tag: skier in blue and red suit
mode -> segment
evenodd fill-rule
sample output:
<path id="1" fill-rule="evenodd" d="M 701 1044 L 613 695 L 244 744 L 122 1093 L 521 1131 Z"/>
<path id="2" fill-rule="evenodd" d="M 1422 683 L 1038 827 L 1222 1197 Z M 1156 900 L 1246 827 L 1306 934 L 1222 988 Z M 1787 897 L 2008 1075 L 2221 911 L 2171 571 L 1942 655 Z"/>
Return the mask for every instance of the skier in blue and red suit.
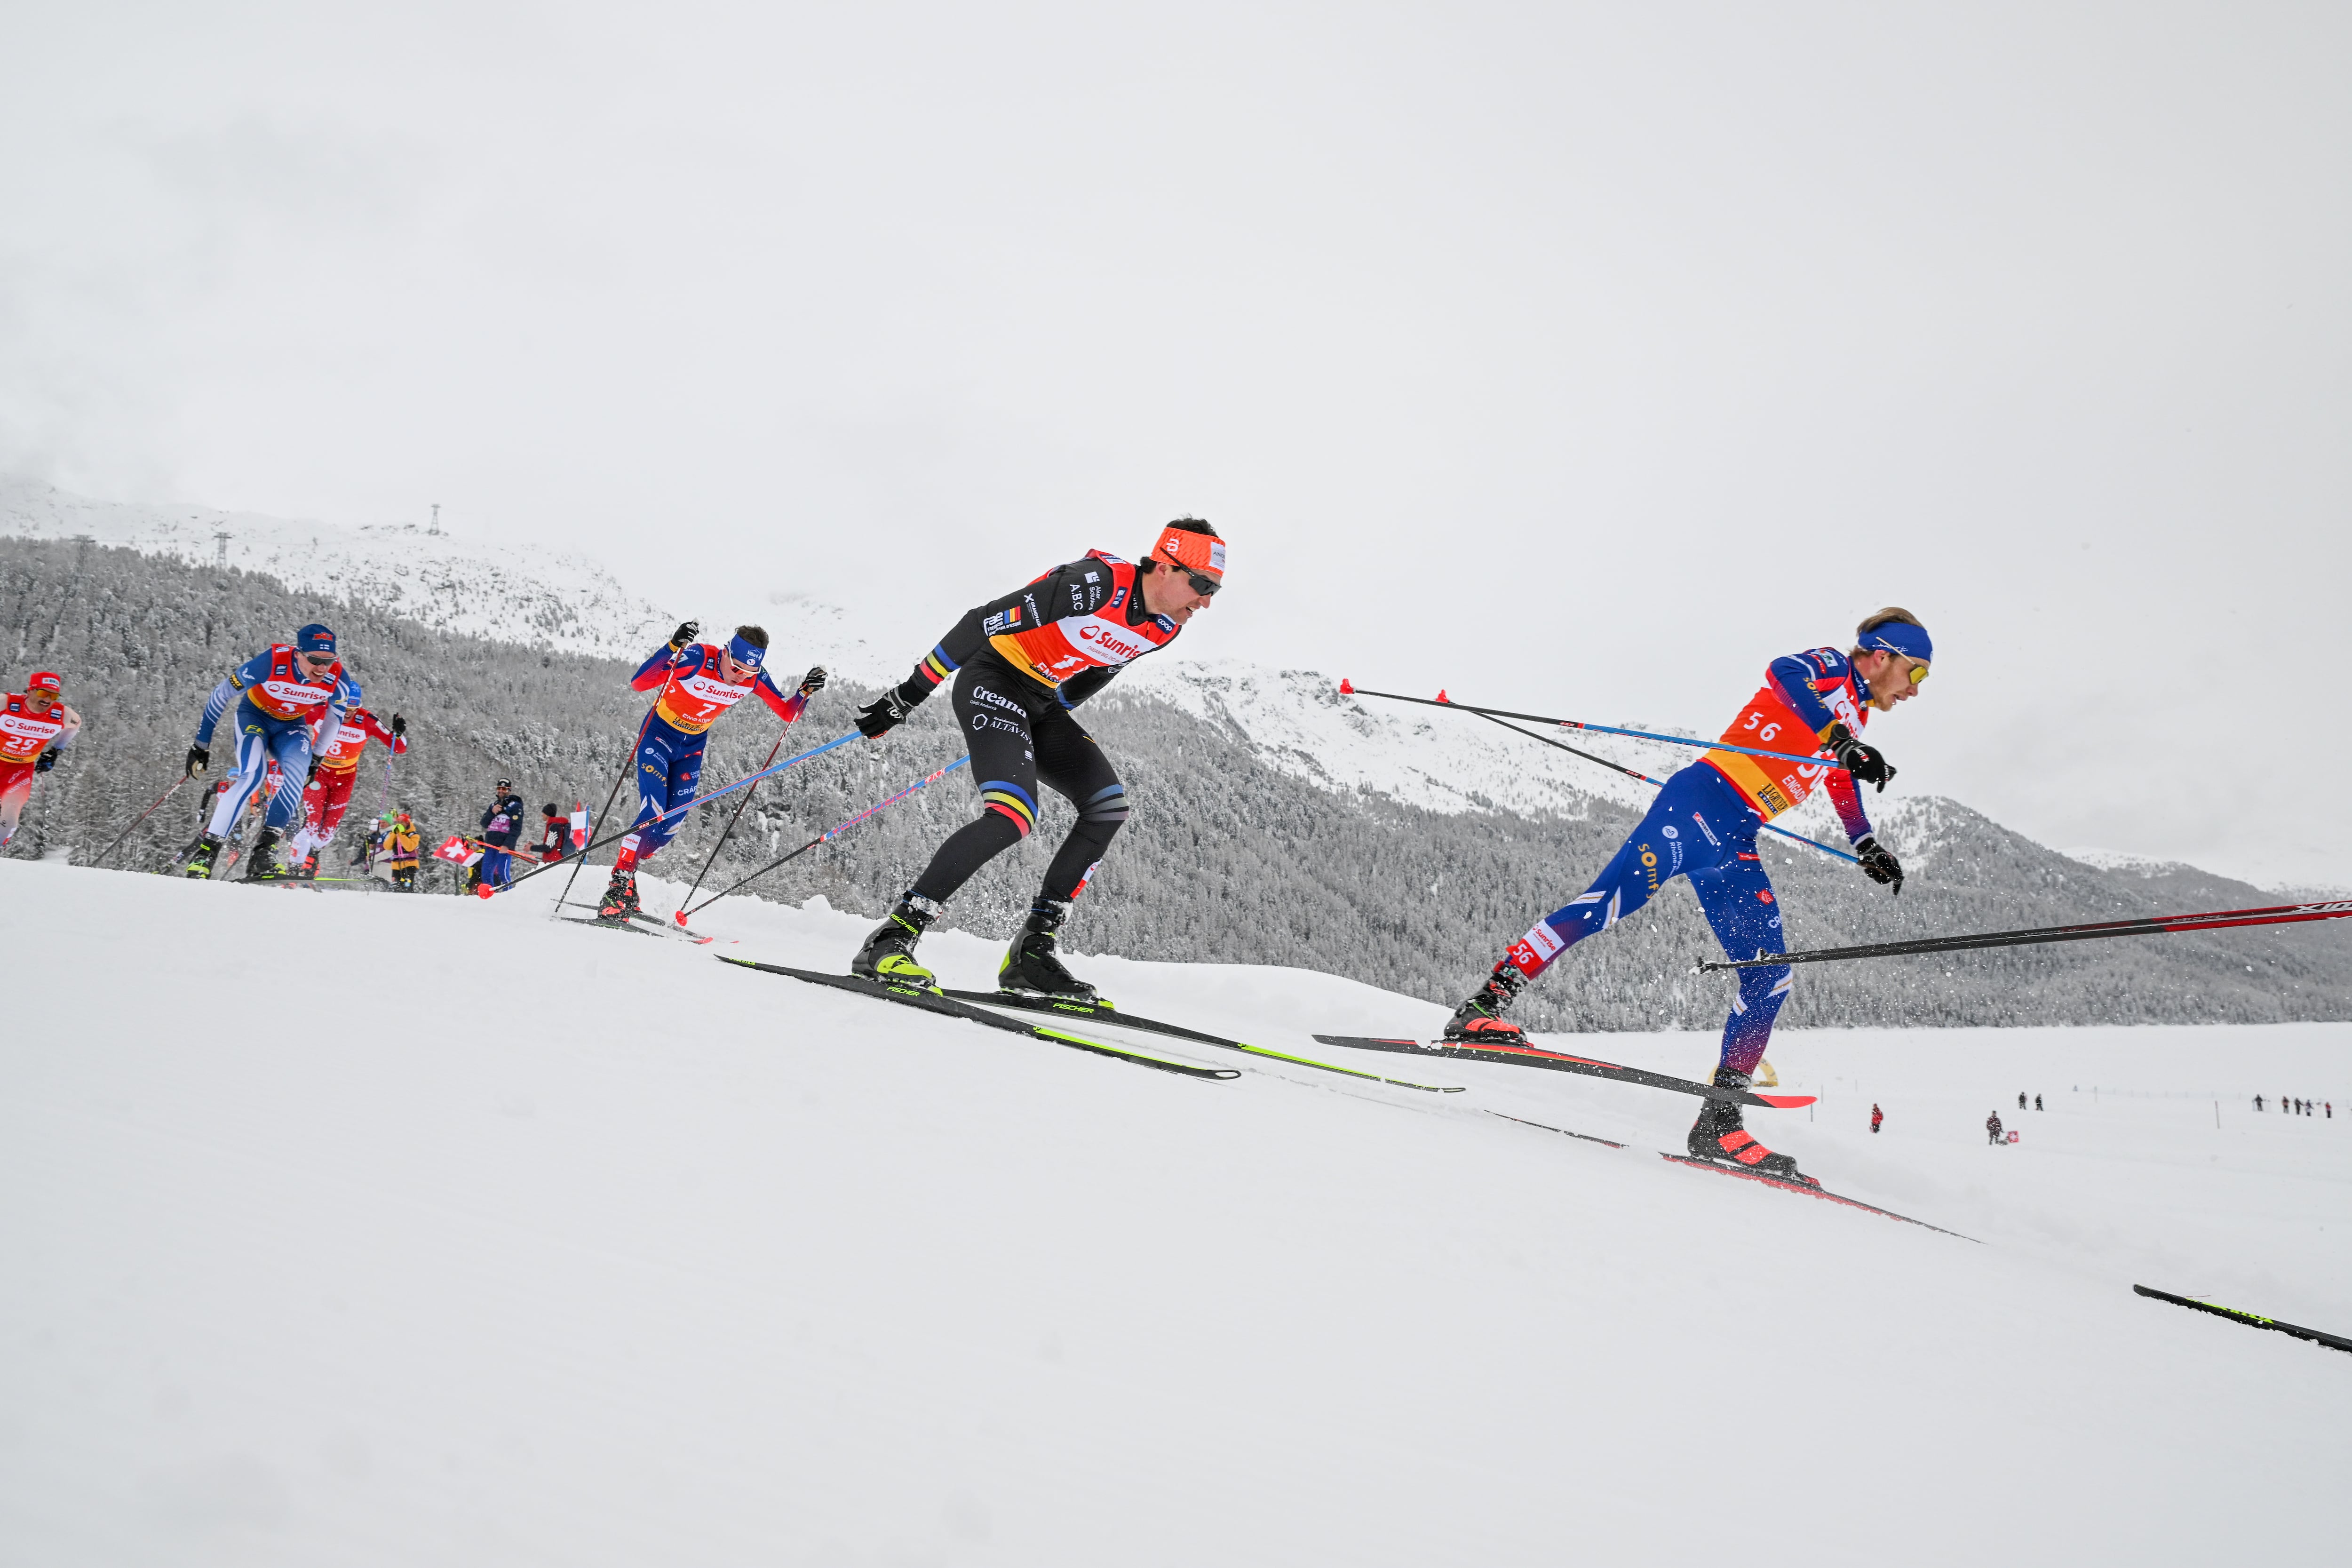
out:
<path id="1" fill-rule="evenodd" d="M 1456 1011 L 1444 1032 L 1448 1042 L 1475 1046 L 1524 1046 L 1522 1032 L 1501 1016 L 1517 994 L 1577 942 L 1637 912 L 1673 876 L 1686 876 L 1727 956 L 1742 960 L 1786 951 L 1781 911 L 1756 847 L 1759 826 L 1806 800 L 1817 784 L 1825 785 L 1866 876 L 1900 892 L 1904 874 L 1896 857 L 1875 838 L 1855 781 L 1884 786 L 1895 772 L 1878 751 L 1858 739 L 1873 711 L 1887 711 L 1916 695 L 1929 668 L 1933 644 L 1910 612 L 1890 607 L 1862 622 L 1852 651 L 1823 647 L 1772 660 L 1763 685 L 1719 739 L 1723 743 L 1821 757 L 1802 763 L 1715 749 L 1669 778 L 1628 840 L 1585 892 L 1537 924 L 1497 963 L 1485 984 Z M 1746 1089 L 1792 983 L 1789 965 L 1740 969 L 1739 987 L 1723 1033 L 1716 1085 Z M 1790 1156 L 1769 1151 L 1743 1129 L 1738 1105 L 1707 1100 L 1687 1139 L 1690 1154 L 1808 1183 Z"/>
<path id="2" fill-rule="evenodd" d="M 184 868 L 188 878 L 208 879 L 224 837 L 262 786 L 273 762 L 278 765 L 278 781 L 247 859 L 247 880 L 274 880 L 289 874 L 273 858 L 278 834 L 303 816 L 300 800 L 313 753 L 322 736 L 331 744 L 348 711 L 358 706 L 362 693 L 340 663 L 335 633 L 315 622 L 299 629 L 293 643 L 274 645 L 234 670 L 217 685 L 205 706 L 185 763 L 188 777 L 197 776 L 208 767 L 210 742 L 218 721 L 235 701 L 237 732 L 236 773 L 217 796 L 207 829 Z"/>
<path id="3" fill-rule="evenodd" d="M 660 691 L 642 726 L 635 754 L 641 805 L 634 830 L 623 838 L 608 888 L 598 908 L 599 919 L 620 920 L 639 912 L 635 868 L 671 840 L 685 814 L 667 815 L 696 799 L 708 733 L 712 724 L 743 698 L 755 695 L 786 724 L 793 723 L 828 679 L 823 667 L 811 668 L 793 695 L 786 697 L 762 669 L 769 645 L 768 634 L 757 626 L 740 626 L 726 644 L 698 641 L 698 624 L 688 621 L 642 665 L 630 682 L 634 689 Z"/>

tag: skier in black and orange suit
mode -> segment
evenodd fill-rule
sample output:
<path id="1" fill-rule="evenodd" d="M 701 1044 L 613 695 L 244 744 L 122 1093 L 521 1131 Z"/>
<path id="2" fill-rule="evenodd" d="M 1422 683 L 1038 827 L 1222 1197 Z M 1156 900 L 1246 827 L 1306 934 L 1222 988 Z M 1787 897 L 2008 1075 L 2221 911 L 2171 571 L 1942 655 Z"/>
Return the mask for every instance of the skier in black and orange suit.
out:
<path id="1" fill-rule="evenodd" d="M 950 837 L 853 961 L 853 973 L 933 987 L 937 980 L 912 957 L 915 944 L 946 903 L 987 861 L 1028 836 L 1037 820 L 1039 781 L 1071 801 L 1079 817 L 1051 862 L 1027 921 L 999 969 L 1001 989 L 1091 999 L 1095 989 L 1071 975 L 1056 955 L 1056 932 L 1129 813 L 1127 792 L 1108 761 L 1072 711 L 1128 664 L 1170 644 L 1220 588 L 1225 571 L 1224 542 L 1205 521 L 1186 517 L 1166 526 L 1140 564 L 1096 551 L 966 613 L 904 681 L 859 711 L 858 727 L 870 740 L 895 726 L 952 675 L 958 731 L 968 745 L 982 808 L 978 817 Z"/>

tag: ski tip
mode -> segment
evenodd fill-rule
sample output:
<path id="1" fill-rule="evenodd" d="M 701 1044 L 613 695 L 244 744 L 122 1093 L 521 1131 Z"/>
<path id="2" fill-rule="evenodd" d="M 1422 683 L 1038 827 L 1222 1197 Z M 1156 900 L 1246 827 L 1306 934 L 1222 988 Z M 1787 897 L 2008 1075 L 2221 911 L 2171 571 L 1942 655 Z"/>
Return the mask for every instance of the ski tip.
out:
<path id="1" fill-rule="evenodd" d="M 1355 690 L 1350 680 L 1346 678 L 1342 678 L 1338 689 L 1341 695 L 1355 695 Z"/>
<path id="2" fill-rule="evenodd" d="M 1802 1108 L 1816 1103 L 1817 1097 L 1808 1095 L 1801 1096 L 1790 1096 L 1759 1094 L 1755 1097 L 1769 1106 L 1782 1109 Z"/>

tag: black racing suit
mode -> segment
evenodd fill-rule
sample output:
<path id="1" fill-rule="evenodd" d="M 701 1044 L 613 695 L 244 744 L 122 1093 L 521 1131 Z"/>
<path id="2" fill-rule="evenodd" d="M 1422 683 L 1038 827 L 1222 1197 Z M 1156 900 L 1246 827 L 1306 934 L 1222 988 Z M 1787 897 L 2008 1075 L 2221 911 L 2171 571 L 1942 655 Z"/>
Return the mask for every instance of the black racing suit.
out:
<path id="1" fill-rule="evenodd" d="M 1120 667 L 1092 667 L 1055 687 L 1013 666 L 988 640 L 1018 608 L 1017 623 L 1032 627 L 1060 619 L 1110 614 L 1139 628 L 1153 623 L 1139 588 L 1114 605 L 1113 574 L 1098 557 L 1089 557 L 1055 569 L 1021 589 L 974 608 L 959 620 L 898 691 L 918 702 L 953 674 L 952 703 L 959 730 L 971 752 L 972 779 L 981 795 L 981 814 L 943 843 L 908 891 L 944 903 L 989 860 L 1028 836 L 1037 819 L 1039 783 L 1069 799 L 1079 816 L 1046 869 L 1041 889 L 1044 899 L 1068 901 L 1082 889 L 1129 814 L 1129 795 L 1109 762 L 1071 710 L 1106 687 Z"/>

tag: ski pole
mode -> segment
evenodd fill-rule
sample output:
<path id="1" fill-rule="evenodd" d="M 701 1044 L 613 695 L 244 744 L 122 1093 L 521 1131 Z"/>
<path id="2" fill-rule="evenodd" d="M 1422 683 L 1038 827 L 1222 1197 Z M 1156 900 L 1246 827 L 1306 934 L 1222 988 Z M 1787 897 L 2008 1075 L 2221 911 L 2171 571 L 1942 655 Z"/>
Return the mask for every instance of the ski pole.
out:
<path id="1" fill-rule="evenodd" d="M 686 906 L 692 899 L 744 813 L 756 791 L 745 793 L 710 854 L 703 864 L 688 893 L 681 898 L 680 904 L 673 918 L 681 925 L 686 924 L 688 913 Z M 789 732 L 788 728 L 784 733 L 781 733 L 762 764 L 762 769 L 773 762 L 783 740 Z"/>
<path id="2" fill-rule="evenodd" d="M 604 809 L 604 816 L 595 820 L 604 820 L 609 817 L 622 784 L 627 778 L 638 747 L 642 745 L 646 720 L 650 719 L 654 708 L 649 706 L 645 720 L 641 720 L 639 742 L 625 750 L 621 768 L 617 773 Z M 580 869 L 584 866 L 586 853 L 592 846 L 583 846 L 575 858 L 572 870 L 557 902 L 557 908 L 551 910 L 551 919 L 558 918 L 562 904 L 567 902 Z"/>
<path id="3" fill-rule="evenodd" d="M 1802 755 L 1742 746 L 1721 741 L 1709 741 L 1485 708 L 1453 701 L 1442 692 L 1435 700 L 1359 689 L 1343 678 L 1339 689 L 1342 695 L 1368 696 L 1432 706 L 1442 706 L 1483 715 L 1558 725 L 1561 728 L 1645 739 L 1708 751 L 1720 750 L 1829 769 L 1840 766 L 1833 759 L 1816 755 Z"/>
<path id="4" fill-rule="evenodd" d="M 2210 1313 L 2250 1326 L 2278 1331 L 2340 1351 L 2352 1352 L 2352 1338 L 2347 1338 L 2287 1323 L 2241 1310 L 2210 1303 L 2136 1284 L 2133 1288 L 2136 1294 Z"/>
<path id="5" fill-rule="evenodd" d="M 840 737 L 788 758 L 711 795 L 682 804 L 641 823 L 635 822 L 621 831 L 583 847 L 576 859 L 583 861 L 588 852 L 681 813 L 712 803 L 807 759 L 834 750 L 863 736 L 855 729 Z M 510 889 L 520 882 L 554 868 L 541 865 L 513 879 L 500 889 L 478 889 L 484 898 Z"/>
<path id="6" fill-rule="evenodd" d="M 189 775 L 184 773 L 150 807 L 141 813 L 91 864 L 93 868 L 102 865 L 125 840 L 135 828 L 169 799 L 188 779 Z"/>
<path id="7" fill-rule="evenodd" d="M 2134 919 L 1842 947 L 1761 956 L 1749 960 L 1702 962 L 1696 969 L 1703 972 L 1804 963 L 1911 955 L 2119 937 L 2301 922 L 2352 917 L 2352 899 L 2304 904 Z"/>
<path id="8" fill-rule="evenodd" d="M 1491 713 L 1480 712 L 1481 716 L 1515 733 L 1595 763 L 1655 787 L 1663 787 L 1663 782 L 1633 769 L 1544 736 L 1519 728 Z M 1858 858 L 1769 823 L 1759 825 L 1766 830 L 1813 847 L 1847 863 L 1860 865 Z"/>
<path id="9" fill-rule="evenodd" d="M 934 783 L 970 761 L 968 753 L 910 784 L 896 794 L 856 813 L 840 824 L 689 910 L 683 910 L 675 917 L 682 926 L 690 913 L 698 912 L 763 876 L 828 841 L 899 801 Z"/>

